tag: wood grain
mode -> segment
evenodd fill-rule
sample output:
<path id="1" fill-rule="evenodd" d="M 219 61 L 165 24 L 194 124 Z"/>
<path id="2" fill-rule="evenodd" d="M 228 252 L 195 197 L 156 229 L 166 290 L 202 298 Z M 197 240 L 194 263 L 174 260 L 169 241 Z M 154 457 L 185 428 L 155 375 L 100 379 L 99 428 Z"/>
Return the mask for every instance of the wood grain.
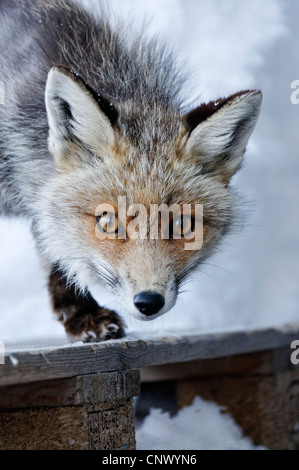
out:
<path id="1" fill-rule="evenodd" d="M 14 346 L 6 349 L 5 364 L 0 366 L 0 386 L 75 376 L 100 372 L 108 372 L 142 368 L 156 365 L 222 357 L 253 352 L 272 350 L 284 347 L 289 347 L 292 341 L 299 338 L 299 324 L 278 328 L 263 329 L 206 334 L 189 334 L 144 340 L 129 339 L 115 340 L 99 343 L 95 343 L 40 347 L 25 346 L 27 347 Z"/>

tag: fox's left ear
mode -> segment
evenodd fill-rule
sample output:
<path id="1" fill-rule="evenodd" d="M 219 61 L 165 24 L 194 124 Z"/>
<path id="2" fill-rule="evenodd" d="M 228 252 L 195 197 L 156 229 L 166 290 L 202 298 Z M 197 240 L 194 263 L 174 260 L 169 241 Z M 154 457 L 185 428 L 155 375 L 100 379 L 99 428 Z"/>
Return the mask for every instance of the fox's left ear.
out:
<path id="1" fill-rule="evenodd" d="M 117 112 L 110 102 L 105 99 L 102 95 L 98 94 L 75 73 L 66 67 L 62 66 L 55 66 L 49 71 L 46 87 L 45 98 L 49 127 L 49 137 L 48 141 L 49 149 L 60 166 L 64 167 L 68 167 L 73 164 L 76 157 L 76 145 L 78 144 L 94 152 L 103 150 L 112 145 L 114 141 L 114 133 L 113 126 L 117 119 Z"/>
<path id="2" fill-rule="evenodd" d="M 190 134 L 187 144 L 186 150 L 189 158 L 196 159 L 201 166 L 202 170 L 202 174 L 209 174 L 216 177 L 227 185 L 231 178 L 241 166 L 244 152 L 249 138 L 255 126 L 259 114 L 262 101 L 262 92 L 255 90 L 251 91 L 244 91 L 233 95 L 227 98 L 201 105 L 184 117 L 184 121 Z"/>

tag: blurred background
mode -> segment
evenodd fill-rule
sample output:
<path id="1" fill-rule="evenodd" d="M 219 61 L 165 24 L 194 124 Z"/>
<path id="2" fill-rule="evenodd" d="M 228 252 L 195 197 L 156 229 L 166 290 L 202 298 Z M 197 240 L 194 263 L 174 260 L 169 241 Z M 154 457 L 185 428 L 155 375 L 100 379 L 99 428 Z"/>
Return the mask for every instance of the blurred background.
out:
<path id="1" fill-rule="evenodd" d="M 186 92 L 195 104 L 249 88 L 260 88 L 264 93 L 264 103 L 259 121 L 247 151 L 244 166 L 232 183 L 245 202 L 246 224 L 242 229 L 226 239 L 219 253 L 209 260 L 186 286 L 186 290 L 173 310 L 153 322 L 142 323 L 128 318 L 129 335 L 150 335 L 172 333 L 189 330 L 201 332 L 243 328 L 282 325 L 299 320 L 299 106 L 291 103 L 291 83 L 299 78 L 299 1 L 292 0 L 183 0 L 110 0 L 113 7 L 122 15 L 133 14 L 139 22 L 144 15 L 152 19 L 151 32 L 157 32 L 175 48 L 190 70 L 190 78 Z M 4 341 L 64 336 L 63 328 L 52 316 L 46 286 L 46 279 L 39 263 L 28 226 L 22 221 L 0 219 L 0 338 Z M 101 299 L 102 293 L 95 290 L 95 295 Z"/>

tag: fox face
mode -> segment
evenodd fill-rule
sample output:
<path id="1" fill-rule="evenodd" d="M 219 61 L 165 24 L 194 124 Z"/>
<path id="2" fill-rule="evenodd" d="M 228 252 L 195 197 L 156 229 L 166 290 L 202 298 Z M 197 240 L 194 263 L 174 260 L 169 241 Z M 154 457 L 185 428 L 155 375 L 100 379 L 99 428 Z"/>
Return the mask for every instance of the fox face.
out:
<path id="1" fill-rule="evenodd" d="M 44 216 L 35 222 L 40 248 L 46 258 L 59 265 L 68 278 L 83 290 L 90 284 L 101 283 L 114 293 L 123 309 L 140 320 L 149 320 L 165 313 L 174 306 L 182 284 L 199 264 L 213 253 L 223 236 L 229 231 L 238 209 L 233 193 L 229 186 L 230 179 L 241 166 L 246 145 L 257 121 L 262 99 L 260 91 L 241 92 L 224 99 L 202 105 L 185 115 L 163 103 L 130 102 L 114 103 L 92 89 L 75 73 L 63 66 L 55 66 L 49 71 L 45 98 L 49 129 L 48 146 L 55 163 L 55 172 L 41 190 L 37 211 Z M 151 210 L 163 205 L 171 209 L 165 219 L 158 210 L 156 236 L 151 238 Z M 198 224 L 195 215 L 195 207 L 201 208 L 201 216 Z M 202 241 L 196 250 L 192 244 L 196 236 Z M 184 205 L 190 205 L 190 213 L 185 217 L 183 210 Z M 121 214 L 125 209 L 126 217 Z M 120 199 L 123 205 L 120 211 Z"/>

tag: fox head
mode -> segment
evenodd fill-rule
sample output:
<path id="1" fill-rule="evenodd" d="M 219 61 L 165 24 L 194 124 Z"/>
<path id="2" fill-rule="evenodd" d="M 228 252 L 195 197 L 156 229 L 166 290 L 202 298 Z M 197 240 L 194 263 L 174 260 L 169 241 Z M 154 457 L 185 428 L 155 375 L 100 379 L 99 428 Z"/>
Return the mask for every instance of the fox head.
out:
<path id="1" fill-rule="evenodd" d="M 148 101 L 146 97 L 132 97 L 123 102 L 112 102 L 96 92 L 76 74 L 64 66 L 55 66 L 49 72 L 45 97 L 49 128 L 48 146 L 55 163 L 55 176 L 44 186 L 42 216 L 38 226 L 44 254 L 51 262 L 59 265 L 66 275 L 82 289 L 95 282 L 104 283 L 115 295 L 124 310 L 141 320 L 153 319 L 169 310 L 174 306 L 181 285 L 193 270 L 214 251 L 222 237 L 230 230 L 236 211 L 236 202 L 229 184 L 232 177 L 241 166 L 245 149 L 258 117 L 263 95 L 258 91 L 244 91 L 223 99 L 200 106 L 186 115 L 165 101 Z M 150 208 L 162 205 L 176 208 L 171 211 L 167 222 L 159 216 L 158 237 L 149 237 Z M 134 212 L 128 210 L 133 205 L 138 205 L 135 216 L 143 213 L 142 221 L 130 227 L 134 236 L 128 236 L 129 223 L 134 222 Z M 195 234 L 199 231 L 202 242 L 197 249 L 190 249 L 192 241 L 187 235 Z M 120 217 L 119 200 L 120 196 L 128 211 L 126 219 Z M 201 225 L 196 226 L 194 207 L 202 207 Z M 187 216 L 178 210 L 185 205 L 191 205 L 191 213 Z M 161 236 L 165 229 L 169 237 Z M 141 232 L 147 236 L 138 236 Z"/>

